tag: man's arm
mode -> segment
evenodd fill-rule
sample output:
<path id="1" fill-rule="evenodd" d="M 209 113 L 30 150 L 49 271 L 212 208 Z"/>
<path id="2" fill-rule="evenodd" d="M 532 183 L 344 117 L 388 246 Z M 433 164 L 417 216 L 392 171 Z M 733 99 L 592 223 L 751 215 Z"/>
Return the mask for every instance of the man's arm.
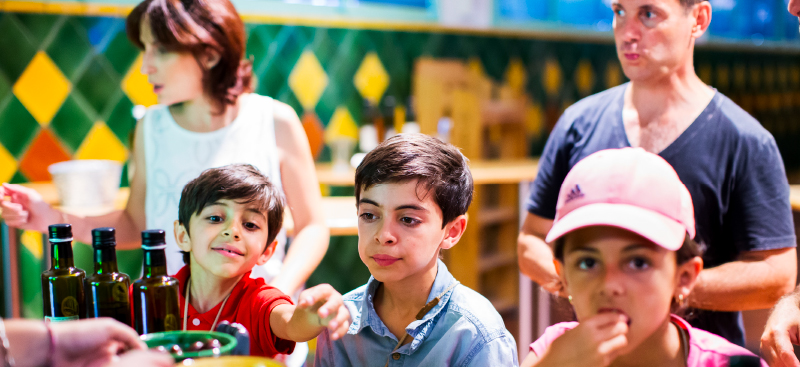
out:
<path id="1" fill-rule="evenodd" d="M 800 286 L 794 291 L 784 297 L 776 304 L 772 311 L 766 324 L 765 329 L 761 337 L 761 343 L 760 348 L 763 356 L 770 366 L 777 367 L 800 367 L 800 362 L 795 355 L 792 344 L 800 344 Z"/>
<path id="2" fill-rule="evenodd" d="M 785 248 L 783 249 L 745 252 L 735 261 L 702 271 L 689 299 L 689 306 L 701 309 L 720 311 L 737 311 L 770 308 L 783 296 L 791 291 L 795 286 L 797 271 L 796 248 Z"/>
<path id="3" fill-rule="evenodd" d="M 554 258 L 552 250 L 544 240 L 554 221 L 531 213 L 528 213 L 522 226 L 518 239 L 518 259 L 521 272 L 537 283 L 542 287 L 549 292 L 557 294 L 563 291 L 563 287 L 556 273 L 555 267 L 553 263 Z"/>

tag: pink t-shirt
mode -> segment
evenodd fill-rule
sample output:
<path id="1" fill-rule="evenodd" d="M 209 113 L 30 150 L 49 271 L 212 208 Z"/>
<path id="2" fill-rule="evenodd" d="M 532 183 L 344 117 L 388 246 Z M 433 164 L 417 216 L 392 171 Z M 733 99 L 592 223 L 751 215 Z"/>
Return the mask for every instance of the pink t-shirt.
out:
<path id="1" fill-rule="evenodd" d="M 729 367 L 729 357 L 743 355 L 754 356 L 751 352 L 746 349 L 731 343 L 721 337 L 703 330 L 697 329 L 692 327 L 683 319 L 675 315 L 671 315 L 671 321 L 688 332 L 690 344 L 687 365 L 689 367 Z M 530 351 L 539 357 L 543 356 L 553 341 L 568 331 L 576 327 L 579 322 L 565 322 L 547 327 L 544 333 L 540 338 L 530 345 Z M 762 367 L 767 367 L 767 364 L 761 360 Z"/>

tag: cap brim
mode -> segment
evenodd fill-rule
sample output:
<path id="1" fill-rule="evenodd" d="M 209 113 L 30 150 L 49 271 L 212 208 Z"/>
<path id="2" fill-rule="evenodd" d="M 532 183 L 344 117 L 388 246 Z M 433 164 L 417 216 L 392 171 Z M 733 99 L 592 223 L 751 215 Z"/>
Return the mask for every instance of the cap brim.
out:
<path id="1" fill-rule="evenodd" d="M 547 243 L 551 243 L 569 232 L 582 228 L 594 226 L 611 226 L 627 230 L 635 233 L 670 251 L 676 251 L 682 246 L 687 232 L 685 226 L 671 218 L 656 212 L 636 206 L 625 204 L 596 203 L 584 206 L 569 212 L 566 216 L 555 222 L 545 239 Z"/>

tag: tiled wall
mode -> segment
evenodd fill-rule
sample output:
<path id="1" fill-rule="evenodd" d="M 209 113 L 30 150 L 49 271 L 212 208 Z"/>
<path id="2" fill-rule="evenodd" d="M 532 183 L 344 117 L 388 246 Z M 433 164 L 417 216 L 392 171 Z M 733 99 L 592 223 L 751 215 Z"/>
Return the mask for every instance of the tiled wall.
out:
<path id="1" fill-rule="evenodd" d="M 612 45 L 454 34 L 347 29 L 265 24 L 247 24 L 248 54 L 253 56 L 258 93 L 270 95 L 293 106 L 306 122 L 348 130 L 360 121 L 364 98 L 378 98 L 390 94 L 403 103 L 409 99 L 413 61 L 421 56 L 464 59 L 498 81 L 525 81 L 541 123 L 530 126 L 532 154 L 538 154 L 547 133 L 565 107 L 585 96 L 625 81 Z M 72 158 L 102 158 L 126 161 L 129 155 L 129 136 L 135 123 L 131 112 L 135 105 L 152 105 L 156 99 L 145 79 L 139 72 L 139 51 L 125 38 L 123 18 L 13 13 L 0 13 L 0 182 L 23 182 L 48 180 L 47 165 Z M 696 52 L 696 64 L 699 75 L 757 117 L 775 136 L 790 172 L 800 167 L 800 53 L 740 52 L 701 49 Z M 41 257 L 41 237 L 25 234 L 21 264 L 35 264 Z M 35 316 L 41 305 L 36 283 L 22 286 L 28 316 Z M 32 265 L 33 279 L 39 274 Z M 325 150 L 319 159 L 328 160 Z"/>

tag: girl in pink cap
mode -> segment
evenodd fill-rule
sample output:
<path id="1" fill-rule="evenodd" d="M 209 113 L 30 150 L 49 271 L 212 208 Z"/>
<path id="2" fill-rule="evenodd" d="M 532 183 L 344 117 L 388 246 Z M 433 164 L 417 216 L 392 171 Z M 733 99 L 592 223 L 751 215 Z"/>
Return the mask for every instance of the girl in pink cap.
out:
<path id="1" fill-rule="evenodd" d="M 559 194 L 555 221 L 545 241 L 554 245 L 555 265 L 559 276 L 565 286 L 579 322 L 560 323 L 547 328 L 542 336 L 530 346 L 530 352 L 521 366 L 682 366 L 695 367 L 718 366 L 767 366 L 764 362 L 745 349 L 733 344 L 718 336 L 692 327 L 676 314 L 685 304 L 703 266 L 698 246 L 692 239 L 695 235 L 694 213 L 690 194 L 670 165 L 660 157 L 637 147 L 599 151 L 579 162 L 566 177 Z"/>

